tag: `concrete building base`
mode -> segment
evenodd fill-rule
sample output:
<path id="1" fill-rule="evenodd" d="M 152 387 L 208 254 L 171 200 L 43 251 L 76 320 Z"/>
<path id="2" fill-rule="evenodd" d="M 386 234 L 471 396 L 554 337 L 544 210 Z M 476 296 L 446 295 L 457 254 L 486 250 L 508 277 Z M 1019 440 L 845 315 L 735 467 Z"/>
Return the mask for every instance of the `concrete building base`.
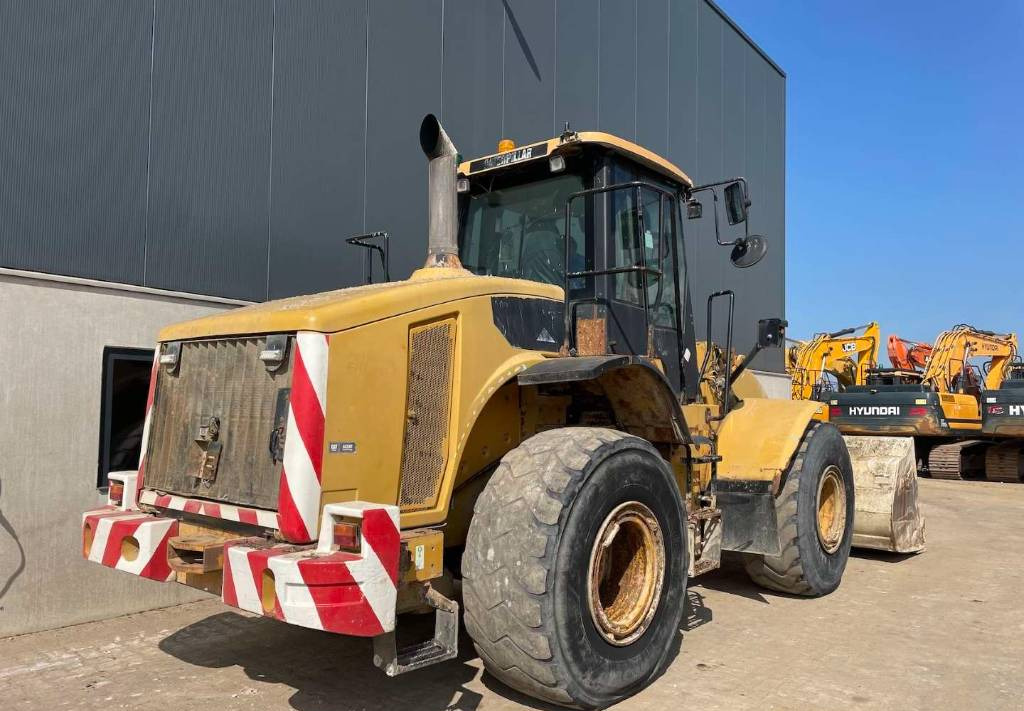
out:
<path id="1" fill-rule="evenodd" d="M 102 357 L 104 346 L 153 348 L 158 330 L 167 324 L 223 310 L 232 306 L 215 300 L 76 282 L 65 282 L 0 273 L 0 636 L 31 632 L 199 599 L 202 595 L 181 586 L 161 584 L 106 569 L 82 560 L 80 534 L 81 512 L 105 504 L 105 495 L 96 487 L 100 417 Z"/>

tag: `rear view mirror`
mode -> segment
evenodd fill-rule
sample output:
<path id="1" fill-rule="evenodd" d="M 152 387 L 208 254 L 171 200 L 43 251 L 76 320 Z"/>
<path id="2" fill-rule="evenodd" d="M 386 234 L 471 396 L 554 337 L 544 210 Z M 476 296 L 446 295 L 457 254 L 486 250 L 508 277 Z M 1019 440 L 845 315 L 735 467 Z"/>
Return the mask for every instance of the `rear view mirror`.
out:
<path id="1" fill-rule="evenodd" d="M 758 326 L 758 347 L 765 348 L 779 346 L 783 344 L 785 336 L 785 330 L 788 325 L 786 320 L 778 318 L 759 319 Z"/>
<path id="2" fill-rule="evenodd" d="M 747 209 L 750 203 L 746 195 L 743 183 L 737 181 L 726 186 L 724 190 L 727 216 L 730 225 L 735 225 L 746 221 L 747 217 Z"/>
<path id="3" fill-rule="evenodd" d="M 752 266 L 760 261 L 764 257 L 767 252 L 767 243 L 763 237 L 759 235 L 750 235 L 750 236 L 737 239 L 734 243 L 730 258 L 734 266 L 741 268 L 746 268 Z"/>

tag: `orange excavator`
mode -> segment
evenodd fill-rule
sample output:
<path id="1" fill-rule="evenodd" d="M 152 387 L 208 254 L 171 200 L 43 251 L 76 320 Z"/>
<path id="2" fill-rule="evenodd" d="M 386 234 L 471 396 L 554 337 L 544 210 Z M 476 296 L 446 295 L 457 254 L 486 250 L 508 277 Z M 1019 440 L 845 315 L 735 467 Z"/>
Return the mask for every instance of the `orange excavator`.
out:
<path id="1" fill-rule="evenodd" d="M 889 335 L 887 342 L 887 351 L 893 369 L 908 372 L 922 372 L 927 366 L 928 360 L 934 347 L 930 344 L 907 340 L 895 335 Z"/>

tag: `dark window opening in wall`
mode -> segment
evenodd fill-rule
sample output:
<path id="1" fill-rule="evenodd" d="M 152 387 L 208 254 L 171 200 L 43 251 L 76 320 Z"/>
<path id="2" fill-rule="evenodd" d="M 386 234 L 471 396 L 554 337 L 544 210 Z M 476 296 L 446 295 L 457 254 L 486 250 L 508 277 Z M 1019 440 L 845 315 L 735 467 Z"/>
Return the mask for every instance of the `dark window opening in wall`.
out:
<path id="1" fill-rule="evenodd" d="M 107 475 L 112 472 L 137 469 L 141 446 L 149 381 L 154 355 L 154 350 L 106 346 L 103 350 L 101 416 L 97 486 L 102 488 L 108 485 Z"/>

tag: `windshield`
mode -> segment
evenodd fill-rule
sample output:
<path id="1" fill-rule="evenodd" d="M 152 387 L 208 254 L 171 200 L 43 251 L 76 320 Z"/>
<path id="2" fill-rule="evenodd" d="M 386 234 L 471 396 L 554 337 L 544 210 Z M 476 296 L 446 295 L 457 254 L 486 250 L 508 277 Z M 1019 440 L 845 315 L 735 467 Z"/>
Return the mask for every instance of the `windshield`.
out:
<path id="1" fill-rule="evenodd" d="M 488 191 L 475 192 L 469 196 L 460 232 L 460 258 L 464 267 L 476 274 L 518 278 L 564 286 L 565 270 L 565 246 L 563 240 L 566 202 L 570 195 L 584 189 L 582 177 L 574 174 L 562 174 L 527 183 Z M 586 269 L 583 217 L 585 199 L 573 200 L 573 215 L 570 221 L 570 270 L 575 271 Z"/>

